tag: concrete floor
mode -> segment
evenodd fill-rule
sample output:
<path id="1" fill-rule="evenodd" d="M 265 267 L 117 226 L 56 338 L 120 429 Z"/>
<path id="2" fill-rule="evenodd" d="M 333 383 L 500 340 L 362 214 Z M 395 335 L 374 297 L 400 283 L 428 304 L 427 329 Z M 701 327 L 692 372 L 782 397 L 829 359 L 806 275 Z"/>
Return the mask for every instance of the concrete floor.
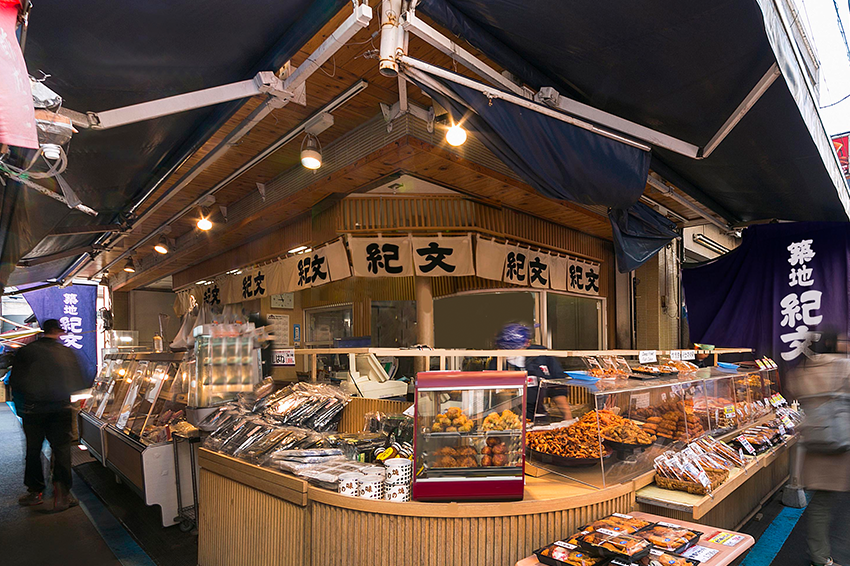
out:
<path id="1" fill-rule="evenodd" d="M 24 451 L 24 436 L 17 419 L 5 403 L 0 403 L 0 555 L 4 564 L 27 566 L 57 565 L 118 566 L 122 564 L 115 556 L 81 507 L 72 508 L 62 513 L 52 514 L 52 501 L 47 493 L 44 505 L 28 508 L 19 507 L 16 499 L 26 491 L 23 485 Z"/>

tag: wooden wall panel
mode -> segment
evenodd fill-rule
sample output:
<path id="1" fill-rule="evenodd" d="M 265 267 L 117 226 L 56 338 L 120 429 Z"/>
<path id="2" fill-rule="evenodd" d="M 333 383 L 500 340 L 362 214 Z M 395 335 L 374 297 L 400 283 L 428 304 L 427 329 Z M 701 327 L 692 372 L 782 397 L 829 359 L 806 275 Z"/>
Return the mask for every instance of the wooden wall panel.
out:
<path id="1" fill-rule="evenodd" d="M 460 518 L 446 517 L 440 518 L 416 517 L 379 514 L 341 508 L 316 502 L 311 502 L 311 564 L 326 566 L 373 566 L 377 564 L 431 566 L 443 566 L 450 563 L 471 566 L 511 565 L 546 544 L 575 532 L 580 526 L 614 512 L 630 512 L 633 506 L 633 494 L 625 494 L 609 500 L 579 508 L 535 514 Z"/>
<path id="2" fill-rule="evenodd" d="M 247 564 L 254 566 L 288 566 L 305 564 L 309 553 L 309 508 L 295 505 L 201 468 L 199 480 L 200 519 L 199 524 L 199 566 L 239 566 Z"/>
<path id="3" fill-rule="evenodd" d="M 339 431 L 345 433 L 351 433 L 362 432 L 364 427 L 365 417 L 366 413 L 379 411 L 388 414 L 393 414 L 402 412 L 412 405 L 412 403 L 401 401 L 397 401 L 382 399 L 370 399 L 358 397 L 354 397 L 343 411 L 339 427 Z"/>

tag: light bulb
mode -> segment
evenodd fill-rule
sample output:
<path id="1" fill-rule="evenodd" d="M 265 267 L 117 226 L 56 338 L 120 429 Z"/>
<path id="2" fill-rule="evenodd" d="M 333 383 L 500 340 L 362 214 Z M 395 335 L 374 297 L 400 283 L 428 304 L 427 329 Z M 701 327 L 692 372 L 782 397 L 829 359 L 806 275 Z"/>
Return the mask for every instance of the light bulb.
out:
<path id="1" fill-rule="evenodd" d="M 169 248 L 166 239 L 162 236 L 154 247 L 154 250 L 159 253 L 164 255 L 169 253 Z"/>
<path id="2" fill-rule="evenodd" d="M 308 169 L 314 170 L 320 168 L 322 164 L 322 156 L 317 150 L 306 149 L 301 152 L 301 162 L 304 167 Z"/>
<path id="3" fill-rule="evenodd" d="M 213 225 L 212 226 L 212 222 L 208 219 L 204 217 L 203 217 L 199 219 L 197 223 L 197 227 L 201 230 L 206 231 L 211 229 Z"/>
<path id="4" fill-rule="evenodd" d="M 129 258 L 123 267 L 123 271 L 129 273 L 135 273 L 136 269 L 135 268 L 134 262 L 132 258 Z"/>
<path id="5" fill-rule="evenodd" d="M 449 145 L 457 147 L 461 145 L 465 142 L 467 138 L 467 134 L 465 130 L 459 125 L 453 125 L 446 131 L 446 140 Z"/>

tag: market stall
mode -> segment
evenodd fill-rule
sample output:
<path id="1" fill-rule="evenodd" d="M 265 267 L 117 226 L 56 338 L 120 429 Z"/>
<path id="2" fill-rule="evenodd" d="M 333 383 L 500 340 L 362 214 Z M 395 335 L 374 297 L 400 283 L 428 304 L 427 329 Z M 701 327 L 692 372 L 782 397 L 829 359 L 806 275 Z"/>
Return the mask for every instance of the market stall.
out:
<path id="1" fill-rule="evenodd" d="M 593 377 L 593 369 L 578 373 L 572 383 L 559 383 L 554 391 L 567 393 L 575 419 L 561 419 L 544 388 L 537 397 L 547 413 L 529 421 L 511 417 L 525 406 L 511 390 L 511 372 L 440 372 L 419 375 L 411 430 L 396 419 L 387 429 L 367 425 L 380 415 L 346 416 L 347 423 L 367 423 L 366 427 L 337 433 L 269 426 L 269 416 L 292 425 L 288 411 L 295 406 L 327 407 L 328 390 L 309 392 L 310 383 L 287 388 L 257 413 L 222 407 L 220 419 L 230 414 L 230 431 L 216 427 L 200 452 L 200 565 L 209 566 L 248 562 L 276 564 L 442 564 L 451 559 L 470 564 L 511 564 L 591 522 L 612 514 L 648 509 L 674 522 L 690 521 L 720 529 L 733 529 L 788 476 L 787 447 L 794 442 L 795 411 L 781 403 L 775 369 L 754 367 L 707 368 L 643 380 L 610 372 L 591 384 L 579 384 L 583 376 Z M 479 492 L 479 484 L 512 478 L 512 466 L 519 466 L 526 473 L 521 494 Z M 412 489 L 392 483 L 394 460 L 412 459 Z M 445 355 L 446 361 L 478 357 L 481 352 L 406 352 L 410 355 Z M 656 352 L 664 364 L 631 363 L 630 368 L 669 366 L 669 352 Z M 430 482 L 445 482 L 441 494 L 418 488 Z M 272 446 L 275 433 L 284 439 L 282 449 Z M 384 481 L 372 479 L 384 461 Z M 311 413 L 298 410 L 297 419 L 311 419 Z M 638 357 L 639 352 L 617 352 L 622 356 Z M 612 352 L 584 352 L 606 358 Z M 340 414 L 355 410 L 349 402 Z M 665 506 L 661 500 L 685 502 Z M 252 443 L 245 434 L 259 436 Z M 245 521 L 247 514 L 260 520 Z"/>

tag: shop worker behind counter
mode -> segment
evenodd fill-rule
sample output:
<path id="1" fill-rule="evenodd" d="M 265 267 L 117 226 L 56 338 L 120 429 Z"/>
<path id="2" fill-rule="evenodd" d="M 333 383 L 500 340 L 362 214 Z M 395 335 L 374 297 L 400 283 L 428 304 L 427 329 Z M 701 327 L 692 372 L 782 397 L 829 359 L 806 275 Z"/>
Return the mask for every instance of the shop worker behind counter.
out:
<path id="1" fill-rule="evenodd" d="M 23 481 L 29 492 L 19 499 L 19 504 L 25 506 L 41 504 L 45 484 L 40 455 L 44 438 L 49 441 L 53 455 L 54 511 L 62 511 L 78 503 L 70 493 L 72 480 L 71 471 L 71 446 L 72 414 L 70 399 L 71 393 L 85 387 L 79 362 L 74 352 L 62 344 L 59 339 L 63 333 L 58 320 L 48 318 L 42 326 L 43 333 L 39 339 L 21 348 L 15 355 L 9 381 L 17 413 L 22 419 L 26 442 L 25 476 Z"/>
<path id="2" fill-rule="evenodd" d="M 565 373 L 556 358 L 546 355 L 529 357 L 519 356 L 506 358 L 505 369 L 511 371 L 526 371 L 528 375 L 527 388 L 526 419 L 533 421 L 535 416 L 543 416 L 547 413 L 543 407 L 538 407 L 539 385 L 539 379 L 565 379 Z M 541 346 L 531 344 L 531 330 L 523 324 L 513 323 L 505 326 L 496 337 L 496 348 L 501 349 L 535 349 L 546 350 Z M 563 419 L 568 420 L 572 418 L 571 411 L 565 389 L 561 388 L 549 388 L 548 392 L 560 412 Z M 488 369 L 496 369 L 496 360 L 491 360 Z"/>

